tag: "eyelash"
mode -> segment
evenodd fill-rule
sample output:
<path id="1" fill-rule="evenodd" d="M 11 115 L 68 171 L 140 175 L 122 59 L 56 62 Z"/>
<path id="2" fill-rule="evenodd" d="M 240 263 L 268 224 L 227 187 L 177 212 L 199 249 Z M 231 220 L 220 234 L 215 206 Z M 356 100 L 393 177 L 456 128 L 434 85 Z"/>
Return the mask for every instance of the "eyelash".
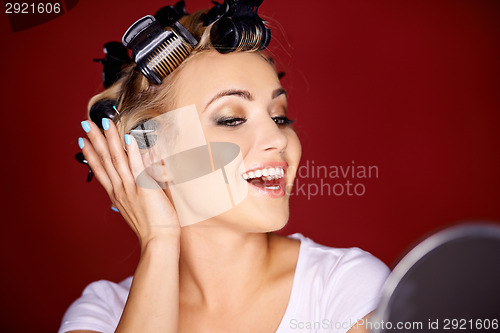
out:
<path id="1" fill-rule="evenodd" d="M 244 123 L 245 121 L 246 123 L 246 119 L 242 118 L 234 117 L 225 117 L 217 120 L 217 125 L 220 126 L 231 127 L 235 127 Z"/>
<path id="2" fill-rule="evenodd" d="M 272 118 L 278 126 L 288 126 L 295 122 L 295 120 L 290 120 L 288 117 L 284 116 L 278 116 Z"/>
<path id="3" fill-rule="evenodd" d="M 246 119 L 237 117 L 231 118 L 222 118 L 217 120 L 217 125 L 220 126 L 231 127 L 235 127 L 240 125 L 246 122 Z M 296 120 L 291 120 L 289 119 L 285 116 L 277 116 L 272 118 L 274 122 L 275 122 L 277 126 L 281 126 L 283 127 L 288 126 L 294 122 Z"/>

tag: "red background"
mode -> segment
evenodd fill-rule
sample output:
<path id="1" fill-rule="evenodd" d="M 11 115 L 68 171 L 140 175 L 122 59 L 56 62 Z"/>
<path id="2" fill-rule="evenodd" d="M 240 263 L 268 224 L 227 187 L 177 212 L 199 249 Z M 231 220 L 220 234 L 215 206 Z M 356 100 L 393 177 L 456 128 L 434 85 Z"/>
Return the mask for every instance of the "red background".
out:
<path id="1" fill-rule="evenodd" d="M 287 71 L 283 83 L 290 96 L 290 111 L 303 145 L 303 161 L 327 166 L 376 165 L 380 171 L 377 179 L 351 181 L 364 183 L 367 192 L 362 196 L 293 196 L 291 203 L 291 221 L 282 233 L 301 232 L 320 243 L 340 247 L 358 246 L 373 253 L 391 266 L 415 242 L 438 229 L 466 220 L 500 220 L 500 2 L 496 0 L 463 1 L 459 0 L 386 0 L 284 1 L 266 0 L 260 9 L 261 15 L 272 18 L 273 38 L 271 48 L 281 70 Z M 99 279 L 120 280 L 133 273 L 139 253 L 135 237 L 118 214 L 111 211 L 108 198 L 97 182 L 85 183 L 86 169 L 72 158 L 78 150 L 77 137 L 84 135 L 79 122 L 85 118 L 87 100 L 101 89 L 101 65 L 91 60 L 103 56 L 102 45 L 108 41 L 119 40 L 128 26 L 142 15 L 151 14 L 170 2 L 158 1 L 81 0 L 73 9 L 50 22 L 13 34 L 6 14 L 0 13 L 1 53 L 2 167 L 3 175 L 2 223 L 4 229 L 0 251 L 2 260 L 0 326 L 2 332 L 52 332 L 57 329 L 65 309 L 91 281 Z M 187 9 L 191 12 L 210 6 L 209 0 L 188 0 Z M 318 178 L 300 178 L 300 184 L 319 183 Z M 326 179 L 332 185 L 346 180 Z"/>

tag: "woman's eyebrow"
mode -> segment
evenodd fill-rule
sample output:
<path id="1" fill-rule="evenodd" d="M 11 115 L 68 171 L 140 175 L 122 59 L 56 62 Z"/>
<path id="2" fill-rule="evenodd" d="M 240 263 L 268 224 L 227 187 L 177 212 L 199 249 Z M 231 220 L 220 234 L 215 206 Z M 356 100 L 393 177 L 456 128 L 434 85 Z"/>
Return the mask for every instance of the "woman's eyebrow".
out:
<path id="1" fill-rule="evenodd" d="M 254 96 L 248 91 L 246 90 L 242 90 L 230 89 L 228 90 L 224 90 L 217 93 L 206 105 L 204 109 L 204 112 L 208 107 L 208 106 L 217 100 L 223 97 L 230 96 L 237 96 L 249 101 L 253 101 L 254 100 Z M 282 95 L 288 96 L 286 95 L 288 95 L 284 88 L 278 88 L 272 92 L 272 99 L 274 99 Z"/>
<path id="2" fill-rule="evenodd" d="M 281 88 L 277 88 L 279 89 L 274 90 L 272 94 L 272 99 L 274 99 L 284 94 L 286 98 L 287 96 L 288 98 L 288 95 L 285 89 Z"/>
<path id="3" fill-rule="evenodd" d="M 217 100 L 223 97 L 228 96 L 237 96 L 250 101 L 253 101 L 254 99 L 253 95 L 248 91 L 244 90 L 237 90 L 231 89 L 229 90 L 225 90 L 217 93 L 206 105 L 204 109 L 204 112 L 208 107 L 208 106 Z"/>

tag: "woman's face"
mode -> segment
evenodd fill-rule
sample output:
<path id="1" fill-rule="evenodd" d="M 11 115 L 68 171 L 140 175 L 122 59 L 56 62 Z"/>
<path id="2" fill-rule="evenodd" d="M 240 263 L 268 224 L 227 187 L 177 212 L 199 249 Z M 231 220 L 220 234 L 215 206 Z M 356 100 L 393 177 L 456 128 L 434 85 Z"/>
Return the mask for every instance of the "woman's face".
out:
<path id="1" fill-rule="evenodd" d="M 215 51 L 208 51 L 190 60 L 181 71 L 175 86 L 175 100 L 176 108 L 194 104 L 197 110 L 203 131 L 207 142 L 232 142 L 240 147 L 243 160 L 242 166 L 229 177 L 235 177 L 236 181 L 248 187 L 248 194 L 243 201 L 230 210 L 216 217 L 213 221 L 221 222 L 226 226 L 231 226 L 251 232 L 266 232 L 282 228 L 288 220 L 289 210 L 289 195 L 301 154 L 300 142 L 295 132 L 289 125 L 286 117 L 287 97 L 272 66 L 258 54 L 238 52 L 222 55 Z"/>

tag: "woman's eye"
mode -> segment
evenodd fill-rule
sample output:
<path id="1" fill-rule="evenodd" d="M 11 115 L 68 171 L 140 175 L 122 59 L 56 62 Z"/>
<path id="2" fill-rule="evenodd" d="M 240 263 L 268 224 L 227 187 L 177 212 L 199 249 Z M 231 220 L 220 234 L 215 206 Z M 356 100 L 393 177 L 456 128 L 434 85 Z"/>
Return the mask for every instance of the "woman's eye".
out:
<path id="1" fill-rule="evenodd" d="M 296 120 L 291 120 L 289 119 L 285 116 L 277 116 L 272 118 L 277 125 L 280 126 L 287 126 L 293 123 Z"/>
<path id="2" fill-rule="evenodd" d="M 234 127 L 242 124 L 246 122 L 246 119 L 242 118 L 238 118 L 237 117 L 233 118 L 222 118 L 218 120 L 217 121 L 217 125 L 221 126 Z"/>

